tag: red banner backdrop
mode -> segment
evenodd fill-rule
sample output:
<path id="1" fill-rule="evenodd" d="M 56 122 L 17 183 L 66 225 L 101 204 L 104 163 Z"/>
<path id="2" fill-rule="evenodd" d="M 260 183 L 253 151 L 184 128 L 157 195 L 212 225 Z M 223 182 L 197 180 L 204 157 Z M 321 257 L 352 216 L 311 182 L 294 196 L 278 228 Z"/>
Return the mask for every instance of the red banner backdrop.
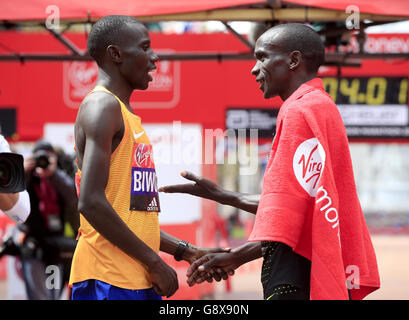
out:
<path id="1" fill-rule="evenodd" d="M 159 61 L 157 71 L 154 75 L 155 80 L 147 91 L 136 91 L 132 97 L 132 105 L 145 123 L 159 123 L 177 120 L 187 123 L 200 123 L 205 128 L 224 128 L 226 108 L 264 108 L 279 107 L 282 102 L 279 98 L 264 100 L 256 82 L 250 72 L 255 61 Z M 44 124 L 50 122 L 59 123 L 73 123 L 76 117 L 77 109 L 82 99 L 94 85 L 97 75 L 96 65 L 91 62 L 0 62 L 0 108 L 15 108 L 17 112 L 17 121 L 16 139 L 22 141 L 33 141 L 42 137 Z M 151 33 L 152 45 L 155 51 L 196 52 L 205 50 L 238 52 L 248 50 L 240 41 L 228 34 L 200 34 L 167 35 Z M 66 49 L 48 34 L 20 34 L 17 38 L 14 32 L 1 32 L 0 42 L 19 52 L 35 52 L 44 47 L 50 52 L 61 52 Z M 362 62 L 361 68 L 342 68 L 342 76 L 409 76 L 409 61 L 377 60 L 367 60 Z M 369 37 L 366 49 L 371 52 L 409 52 L 409 34 L 383 35 L 376 34 Z M 69 38 L 81 48 L 85 48 L 85 34 L 67 34 Z M 321 67 L 321 75 L 333 76 L 337 74 L 337 68 Z M 6 53 L 2 47 L 0 53 Z M 358 45 L 353 43 L 352 49 Z"/>
<path id="2" fill-rule="evenodd" d="M 131 100 L 136 113 L 142 117 L 144 123 L 168 123 L 172 121 L 200 124 L 203 129 L 225 129 L 226 110 L 230 108 L 277 108 L 282 104 L 279 98 L 265 100 L 250 72 L 255 61 L 160 61 L 153 82 L 147 91 L 135 92 Z M 0 62 L 0 109 L 16 109 L 16 131 L 13 137 L 16 141 L 34 141 L 42 137 L 45 123 L 74 123 L 79 105 L 83 97 L 92 89 L 97 77 L 97 70 L 95 64 L 88 62 Z M 248 50 L 244 45 L 230 34 L 200 34 L 167 35 L 151 33 L 152 45 L 155 51 L 200 52 L 204 50 L 226 52 L 243 52 Z M 216 213 L 215 203 L 204 201 L 202 207 L 202 219 L 198 223 L 162 226 L 164 230 L 200 246 L 215 247 Z M 37 52 L 45 48 L 49 52 L 64 52 L 65 48 L 48 34 L 41 33 L 37 34 L 28 33 L 15 36 L 15 32 L 1 32 L 0 43 L 18 52 Z M 409 61 L 362 61 L 361 68 L 343 68 L 341 74 L 346 77 L 389 76 L 409 77 Z M 399 35 L 369 35 L 366 50 L 372 52 L 409 52 L 409 34 Z M 192 288 L 186 287 L 185 274 L 188 267 L 187 263 L 177 263 L 171 256 L 163 254 L 164 259 L 178 271 L 181 290 L 173 297 L 177 299 L 195 299 L 213 291 L 213 286 L 206 283 Z M 86 37 L 82 34 L 67 34 L 67 37 L 79 47 L 85 49 Z M 215 165 L 202 166 L 202 175 L 217 181 Z M 337 76 L 337 68 L 323 66 L 319 73 L 324 76 Z M 4 230 L 4 221 L 0 220 L 0 230 Z M 357 44 L 353 42 L 351 50 L 357 49 Z M 8 53 L 2 45 L 0 53 Z M 0 278 L 4 273 L 0 262 Z"/>

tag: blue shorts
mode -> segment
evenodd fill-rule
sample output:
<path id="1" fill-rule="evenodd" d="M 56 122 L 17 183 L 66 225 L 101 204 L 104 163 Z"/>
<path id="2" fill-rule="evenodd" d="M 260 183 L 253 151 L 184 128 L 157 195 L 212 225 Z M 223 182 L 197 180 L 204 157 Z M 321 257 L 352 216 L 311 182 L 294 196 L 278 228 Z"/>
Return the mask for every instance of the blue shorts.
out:
<path id="1" fill-rule="evenodd" d="M 162 297 L 155 292 L 153 288 L 136 290 L 120 288 L 98 280 L 91 279 L 76 283 L 72 284 L 72 300 L 162 300 Z"/>

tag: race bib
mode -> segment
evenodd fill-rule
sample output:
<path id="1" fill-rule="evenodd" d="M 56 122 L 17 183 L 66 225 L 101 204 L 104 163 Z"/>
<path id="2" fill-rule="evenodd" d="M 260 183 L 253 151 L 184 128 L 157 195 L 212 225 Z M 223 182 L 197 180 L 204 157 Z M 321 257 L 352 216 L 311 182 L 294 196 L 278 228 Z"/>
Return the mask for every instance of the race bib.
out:
<path id="1" fill-rule="evenodd" d="M 153 159 L 152 146 L 148 144 L 140 143 L 135 143 L 133 148 L 132 165 L 131 191 L 130 202 L 130 210 L 137 211 L 143 211 L 160 212 L 159 195 L 158 196 L 157 178 Z"/>

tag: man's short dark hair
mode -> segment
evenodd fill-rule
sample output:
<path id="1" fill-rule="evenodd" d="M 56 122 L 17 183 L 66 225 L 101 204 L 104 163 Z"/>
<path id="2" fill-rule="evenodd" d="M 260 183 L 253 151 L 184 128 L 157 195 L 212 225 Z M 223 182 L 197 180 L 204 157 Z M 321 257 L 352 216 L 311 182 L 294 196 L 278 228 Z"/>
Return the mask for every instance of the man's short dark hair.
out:
<path id="1" fill-rule="evenodd" d="M 106 48 L 110 45 L 119 45 L 120 37 L 122 31 L 127 24 L 135 23 L 140 24 L 138 20 L 134 18 L 129 16 L 119 15 L 111 15 L 103 17 L 94 24 L 88 37 L 87 44 L 88 53 L 97 63 L 101 67 Z"/>
<path id="2" fill-rule="evenodd" d="M 308 72 L 317 73 L 319 68 L 325 62 L 325 48 L 323 42 L 317 32 L 316 32 L 310 27 L 301 23 L 289 23 L 278 25 L 266 31 L 275 30 L 280 32 L 280 45 L 286 52 L 299 51 L 303 54 L 303 58 L 307 61 L 306 67 Z"/>

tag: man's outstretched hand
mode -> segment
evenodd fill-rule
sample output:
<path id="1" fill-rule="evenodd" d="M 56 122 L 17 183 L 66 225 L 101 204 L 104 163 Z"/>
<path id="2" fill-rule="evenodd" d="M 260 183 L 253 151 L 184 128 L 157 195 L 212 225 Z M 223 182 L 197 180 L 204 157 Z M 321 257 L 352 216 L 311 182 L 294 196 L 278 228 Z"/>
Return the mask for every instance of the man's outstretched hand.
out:
<path id="1" fill-rule="evenodd" d="M 193 182 L 191 183 L 164 186 L 158 189 L 160 192 L 171 193 L 185 193 L 223 203 L 226 197 L 226 191 L 217 185 L 217 184 L 210 180 L 196 175 L 189 171 L 182 171 L 181 176 Z"/>
<path id="2" fill-rule="evenodd" d="M 181 176 L 193 182 L 184 184 L 170 185 L 159 188 L 159 192 L 172 193 L 185 193 L 215 201 L 224 205 L 229 205 L 251 213 L 256 214 L 258 207 L 260 196 L 259 194 L 244 194 L 242 193 L 229 191 L 222 188 L 212 181 L 208 179 L 196 175 L 188 171 L 182 171 Z"/>

